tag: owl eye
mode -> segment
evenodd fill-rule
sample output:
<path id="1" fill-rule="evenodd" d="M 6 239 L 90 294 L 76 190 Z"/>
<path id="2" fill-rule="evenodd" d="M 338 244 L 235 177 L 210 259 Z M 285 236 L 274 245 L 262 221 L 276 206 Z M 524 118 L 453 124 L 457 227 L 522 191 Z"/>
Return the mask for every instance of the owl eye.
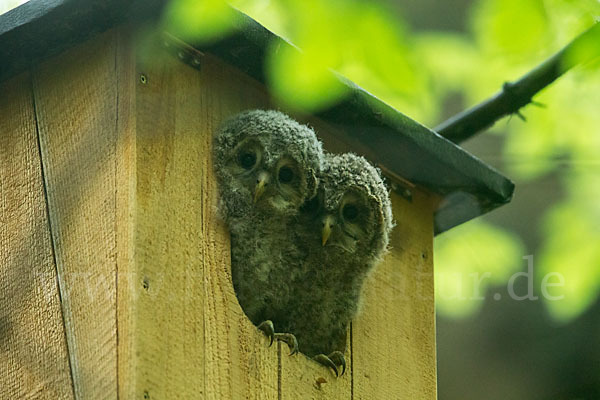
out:
<path id="1" fill-rule="evenodd" d="M 239 163 L 244 169 L 249 170 L 254 166 L 256 162 L 256 158 L 257 158 L 255 153 L 250 151 L 244 151 L 239 154 L 239 158 L 238 159 Z"/>
<path id="2" fill-rule="evenodd" d="M 348 221 L 354 221 L 358 216 L 358 208 L 354 205 L 350 204 L 346 204 L 343 208 L 342 212 L 343 214 L 344 219 Z"/>
<path id="3" fill-rule="evenodd" d="M 280 182 L 285 184 L 289 183 L 293 180 L 294 176 L 294 172 L 291 168 L 287 166 L 284 166 L 279 169 L 278 178 Z"/>

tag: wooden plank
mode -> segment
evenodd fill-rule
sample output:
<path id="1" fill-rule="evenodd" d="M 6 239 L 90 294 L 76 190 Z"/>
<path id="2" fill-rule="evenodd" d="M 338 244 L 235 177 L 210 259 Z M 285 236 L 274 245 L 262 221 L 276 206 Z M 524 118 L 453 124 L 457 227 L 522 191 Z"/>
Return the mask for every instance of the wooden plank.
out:
<path id="1" fill-rule="evenodd" d="M 0 93 L 7 94 L 0 97 L 0 364 L 0 399 L 73 399 L 73 392 L 55 266 L 53 258 L 39 155 L 29 73 L 24 73 L 0 85 Z"/>
<path id="2" fill-rule="evenodd" d="M 347 366 L 345 374 L 337 379 L 332 370 L 326 368 L 310 359 L 302 354 L 292 356 L 288 356 L 289 350 L 286 344 L 280 345 L 281 363 L 282 367 L 281 372 L 281 400 L 291 399 L 352 399 L 352 361 L 349 343 L 345 356 L 347 362 Z"/>
<path id="3" fill-rule="evenodd" d="M 117 30 L 117 50 L 116 63 L 118 103 L 117 107 L 116 170 L 116 195 L 117 223 L 115 228 L 117 257 L 117 324 L 118 346 L 117 365 L 118 399 L 135 399 L 135 372 L 133 340 L 135 336 L 134 316 L 135 310 L 134 296 L 137 292 L 135 286 L 135 226 L 134 222 L 136 173 L 135 166 L 135 142 L 136 124 L 135 91 L 136 85 L 135 56 L 132 29 L 126 25 Z"/>
<path id="4" fill-rule="evenodd" d="M 278 359 L 275 347 L 268 349 L 266 340 L 244 315 L 237 301 L 231 282 L 228 233 L 216 213 L 217 186 L 212 171 L 212 134 L 222 119 L 232 113 L 259 105 L 262 94 L 242 86 L 236 77 L 224 72 L 224 66 L 207 57 L 203 57 L 201 73 L 156 49 L 151 49 L 152 58 L 140 54 L 136 84 L 136 137 L 134 214 L 134 259 L 128 275 L 132 278 L 129 332 L 132 349 L 124 351 L 131 355 L 131 369 L 120 372 L 131 374 L 131 379 L 121 378 L 132 387 L 122 391 L 136 397 L 145 396 L 149 398 L 276 399 Z"/>
<path id="5" fill-rule="evenodd" d="M 115 38 L 113 33 L 105 33 L 41 65 L 34 74 L 34 91 L 52 234 L 55 250 L 65 323 L 76 398 L 81 399 L 115 398 L 117 394 L 116 367 L 116 326 L 115 175 L 115 140 L 117 99 L 115 65 Z"/>
<path id="6" fill-rule="evenodd" d="M 435 314 L 434 305 L 432 251 L 433 231 L 433 199 L 415 190 L 412 204 L 392 193 L 394 218 L 397 222 L 390 243 L 392 249 L 370 277 L 365 289 L 365 302 L 362 312 L 352 324 L 353 390 L 355 399 L 436 399 Z"/>
<path id="7" fill-rule="evenodd" d="M 207 399 L 278 399 L 278 354 L 276 346 L 267 347 L 268 341 L 255 327 L 245 315 L 238 302 L 231 281 L 229 234 L 225 225 L 217 216 L 216 212 L 218 189 L 212 170 L 212 137 L 222 120 L 245 109 L 268 107 L 268 99 L 264 87 L 233 68 L 210 56 L 206 56 L 201 59 L 202 99 L 202 118 L 204 122 L 201 131 L 207 146 L 211 151 L 206 153 L 206 162 L 203 167 L 208 173 L 205 182 L 205 192 L 207 197 L 204 203 L 206 213 L 205 230 L 207 234 L 216 229 L 217 236 L 213 245 L 207 248 L 206 256 L 215 255 L 205 266 L 205 301 L 204 314 L 206 319 L 205 382 Z"/>
<path id="8" fill-rule="evenodd" d="M 202 307 L 203 303 L 202 273 L 201 190 L 201 172 L 196 157 L 201 157 L 201 143 L 195 138 L 196 111 L 199 86 L 195 77 L 180 71 L 176 74 L 157 53 L 143 73 L 148 79 L 145 85 L 138 78 L 136 82 L 136 148 L 134 168 L 136 183 L 133 196 L 134 249 L 135 259 L 132 266 L 131 301 L 132 336 L 129 340 L 134 349 L 129 353 L 132 377 L 121 379 L 130 384 L 127 398 L 203 398 L 203 344 L 204 340 Z M 188 113 L 188 119 L 181 119 L 181 113 Z"/>

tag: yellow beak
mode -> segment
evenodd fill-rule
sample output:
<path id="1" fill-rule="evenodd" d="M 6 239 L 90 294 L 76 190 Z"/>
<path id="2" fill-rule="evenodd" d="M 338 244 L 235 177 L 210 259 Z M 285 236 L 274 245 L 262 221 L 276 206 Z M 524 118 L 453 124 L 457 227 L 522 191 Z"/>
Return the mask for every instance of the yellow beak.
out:
<path id="1" fill-rule="evenodd" d="M 333 218 L 332 216 L 328 216 L 323 220 L 322 239 L 322 246 L 325 246 L 331 234 L 333 224 L 334 224 Z"/>
<path id="2" fill-rule="evenodd" d="M 268 181 L 268 174 L 265 172 L 261 172 L 258 177 L 256 186 L 255 187 L 253 202 L 256 203 L 260 197 L 261 197 L 265 190 L 265 186 L 267 185 Z"/>

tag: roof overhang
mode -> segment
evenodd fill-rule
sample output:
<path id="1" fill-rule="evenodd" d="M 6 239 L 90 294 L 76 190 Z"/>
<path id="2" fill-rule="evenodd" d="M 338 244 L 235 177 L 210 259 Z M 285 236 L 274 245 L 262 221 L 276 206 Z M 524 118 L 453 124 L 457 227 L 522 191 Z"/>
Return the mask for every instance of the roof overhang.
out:
<path id="1" fill-rule="evenodd" d="M 398 177 L 440 196 L 441 200 L 435 213 L 435 232 L 440 233 L 510 201 L 514 190 L 514 183 L 460 147 L 384 103 L 364 90 L 339 76 L 341 84 L 346 85 L 349 93 L 342 101 L 315 115 L 338 129 L 344 142 L 349 144 L 353 151 L 366 157 L 382 168 L 392 181 Z M 166 0 L 131 1 L 105 0 L 32 0 L 0 16 L 0 81 L 27 69 L 45 59 L 112 27 L 126 22 L 147 20 L 159 17 L 165 4 Z M 200 51 L 212 53 L 261 82 L 266 83 L 264 62 L 268 49 L 277 41 L 280 46 L 292 46 L 244 14 L 238 13 L 235 30 L 214 43 L 188 43 Z"/>

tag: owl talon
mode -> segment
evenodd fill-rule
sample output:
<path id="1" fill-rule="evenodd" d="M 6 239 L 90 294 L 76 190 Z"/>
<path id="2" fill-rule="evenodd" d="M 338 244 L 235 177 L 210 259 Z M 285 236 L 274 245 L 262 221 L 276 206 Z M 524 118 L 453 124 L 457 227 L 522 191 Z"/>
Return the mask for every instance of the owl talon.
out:
<path id="1" fill-rule="evenodd" d="M 274 335 L 277 340 L 280 341 L 284 342 L 287 344 L 291 351 L 289 355 L 294 355 L 294 354 L 298 353 L 299 348 L 298 347 L 298 343 L 296 338 L 293 334 L 289 333 L 275 333 Z"/>
<path id="2" fill-rule="evenodd" d="M 342 366 L 342 371 L 340 375 L 340 376 L 344 375 L 346 367 L 346 364 L 344 356 L 340 351 L 335 351 L 328 355 L 328 356 L 331 361 L 337 366 Z"/>
<path id="3" fill-rule="evenodd" d="M 315 356 L 312 359 L 327 367 L 332 368 L 337 378 L 339 375 L 338 370 L 336 365 L 331 359 L 331 358 L 323 354 L 319 354 Z"/>
<path id="4" fill-rule="evenodd" d="M 268 320 L 262 322 L 262 323 L 258 325 L 258 329 L 262 331 L 266 336 L 270 338 L 270 342 L 269 346 L 270 348 L 273 343 L 274 339 L 276 335 L 274 331 L 274 327 L 272 321 Z"/>

